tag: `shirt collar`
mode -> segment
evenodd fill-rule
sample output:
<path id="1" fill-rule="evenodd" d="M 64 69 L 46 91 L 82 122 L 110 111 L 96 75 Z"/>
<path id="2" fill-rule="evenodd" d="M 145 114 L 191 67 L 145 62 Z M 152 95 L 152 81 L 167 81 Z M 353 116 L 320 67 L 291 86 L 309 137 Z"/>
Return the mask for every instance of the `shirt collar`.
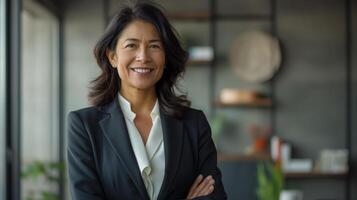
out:
<path id="1" fill-rule="evenodd" d="M 155 104 L 150 114 L 151 117 L 153 121 L 154 121 L 154 120 L 158 115 L 159 117 L 159 107 L 158 100 L 156 100 Z"/>
<path id="2" fill-rule="evenodd" d="M 129 101 L 127 100 L 119 93 L 119 102 L 122 109 L 124 115 L 130 119 L 132 122 L 135 119 L 136 115 L 131 109 L 131 105 Z M 156 100 L 155 104 L 150 114 L 152 120 L 154 121 L 154 120 L 158 115 L 159 117 L 159 107 L 158 100 Z"/>
<path id="3" fill-rule="evenodd" d="M 150 114 L 153 124 L 147 143 L 143 146 L 142 140 L 138 134 L 129 134 L 132 141 L 133 148 L 136 155 L 140 170 L 143 174 L 145 172 L 148 176 L 151 172 L 150 161 L 154 156 L 158 150 L 159 146 L 163 141 L 163 134 L 161 126 L 160 113 L 159 104 L 157 99 L 156 102 Z M 129 120 L 133 122 L 136 116 L 136 115 L 131 109 L 131 103 L 127 100 L 119 93 L 119 102 L 122 109 L 123 113 Z"/>

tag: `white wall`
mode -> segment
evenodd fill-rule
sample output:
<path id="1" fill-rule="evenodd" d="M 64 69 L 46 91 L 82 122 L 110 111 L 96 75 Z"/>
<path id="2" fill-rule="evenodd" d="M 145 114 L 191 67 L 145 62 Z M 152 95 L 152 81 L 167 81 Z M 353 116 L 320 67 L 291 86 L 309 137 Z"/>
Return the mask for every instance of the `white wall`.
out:
<path id="1" fill-rule="evenodd" d="M 78 109 L 89 105 L 87 99 L 89 82 L 99 75 L 99 69 L 94 58 L 93 49 L 96 42 L 104 31 L 105 22 L 104 18 L 102 1 L 92 0 L 79 0 L 67 5 L 65 16 L 64 25 L 64 68 L 65 72 L 64 77 L 65 105 L 65 113 L 67 114 L 69 111 Z"/>
<path id="2" fill-rule="evenodd" d="M 94 58 L 93 49 L 96 42 L 104 31 L 105 25 L 105 17 L 103 7 L 103 1 L 93 0 L 77 0 L 67 4 L 64 17 L 64 96 L 64 104 L 65 122 L 67 122 L 67 116 L 68 112 L 88 106 L 87 98 L 89 82 L 99 75 L 99 69 Z M 69 193 L 68 186 L 65 187 L 67 199 L 71 199 Z M 65 157 L 66 155 L 66 147 L 65 150 Z M 66 130 L 64 133 L 66 137 Z"/>

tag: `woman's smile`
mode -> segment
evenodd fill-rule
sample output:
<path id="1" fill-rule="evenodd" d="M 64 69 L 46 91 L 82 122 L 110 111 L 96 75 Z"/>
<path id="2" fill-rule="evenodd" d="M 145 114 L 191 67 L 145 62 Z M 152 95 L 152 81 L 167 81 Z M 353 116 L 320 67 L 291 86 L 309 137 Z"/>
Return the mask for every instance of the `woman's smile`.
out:
<path id="1" fill-rule="evenodd" d="M 155 70 L 153 68 L 141 67 L 134 67 L 129 69 L 141 75 L 144 75 L 151 74 L 149 73 Z"/>

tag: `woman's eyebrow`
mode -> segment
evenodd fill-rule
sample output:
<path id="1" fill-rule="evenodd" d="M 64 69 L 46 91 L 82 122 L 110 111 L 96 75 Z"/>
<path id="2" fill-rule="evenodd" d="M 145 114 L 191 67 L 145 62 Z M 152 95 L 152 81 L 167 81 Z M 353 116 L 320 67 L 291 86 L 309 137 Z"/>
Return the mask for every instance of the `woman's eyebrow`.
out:
<path id="1" fill-rule="evenodd" d="M 140 40 L 135 38 L 129 38 L 123 41 L 126 42 L 128 41 L 131 42 L 129 41 L 134 42 L 140 42 Z M 148 41 L 151 43 L 154 42 L 161 42 L 161 40 L 159 39 L 153 39 Z"/>
<path id="2" fill-rule="evenodd" d="M 149 40 L 149 42 L 161 42 L 161 40 L 159 39 L 152 39 L 154 40 Z"/>

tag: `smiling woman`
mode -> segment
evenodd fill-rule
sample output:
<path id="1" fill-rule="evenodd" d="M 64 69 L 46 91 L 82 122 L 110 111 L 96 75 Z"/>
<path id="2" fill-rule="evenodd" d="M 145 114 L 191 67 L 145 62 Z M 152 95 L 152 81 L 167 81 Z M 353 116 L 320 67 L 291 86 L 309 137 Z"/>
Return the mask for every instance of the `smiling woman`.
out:
<path id="1" fill-rule="evenodd" d="M 142 90 L 153 90 L 149 92 L 155 93 L 155 85 L 160 79 L 163 73 L 165 61 L 165 51 L 156 28 L 150 23 L 141 20 L 137 20 L 130 23 L 122 33 L 117 43 L 115 51 L 108 51 L 108 57 L 112 66 L 117 69 L 121 80 L 121 86 L 120 91 L 124 96 L 129 95 L 128 93 L 131 89 Z"/>
<path id="2" fill-rule="evenodd" d="M 171 26 L 161 10 L 152 4 L 144 3 L 138 3 L 124 8 L 114 17 L 96 46 L 94 52 L 99 66 L 102 72 L 100 76 L 92 82 L 92 87 L 88 98 L 94 106 L 69 113 L 68 121 L 68 166 L 71 192 L 73 199 L 189 199 L 197 198 L 206 199 L 226 199 L 226 195 L 222 184 L 221 173 L 217 166 L 217 153 L 212 139 L 209 125 L 203 112 L 189 107 L 190 102 L 183 96 L 177 96 L 174 89 L 178 77 L 183 75 L 187 58 L 187 54 L 181 46 Z"/>
<path id="3" fill-rule="evenodd" d="M 112 68 L 114 63 L 109 62 L 108 52 L 122 53 L 127 52 L 134 52 L 132 51 L 119 51 L 124 45 L 132 50 L 139 41 L 140 38 L 132 38 L 129 31 L 134 31 L 135 27 L 139 32 L 147 33 L 142 28 L 146 27 L 150 32 L 151 42 L 155 42 L 150 46 L 150 50 L 155 49 L 155 52 L 164 52 L 164 64 L 167 69 L 163 71 L 163 75 L 156 85 L 156 92 L 160 100 L 160 105 L 165 112 L 171 115 L 180 116 L 191 103 L 183 96 L 176 96 L 173 91 L 177 78 L 183 74 L 188 56 L 187 52 L 182 48 L 178 40 L 174 31 L 166 18 L 160 10 L 149 4 L 145 5 L 140 5 L 123 8 L 118 14 L 114 16 L 103 35 L 96 45 L 94 52 L 99 66 L 102 70 L 102 74 L 92 82 L 92 89 L 89 95 L 89 99 L 92 104 L 97 106 L 106 104 L 112 101 L 113 97 L 117 95 L 122 82 L 118 77 L 117 70 Z M 133 20 L 146 26 L 133 25 Z M 121 35 L 126 33 L 126 38 L 122 37 L 118 40 Z M 158 51 L 154 48 L 161 47 Z M 147 53 L 147 49 L 145 49 L 144 53 Z M 125 41 L 125 44 L 119 43 Z M 116 46 L 118 42 L 120 45 Z M 144 37 L 150 37 L 148 35 Z"/>

